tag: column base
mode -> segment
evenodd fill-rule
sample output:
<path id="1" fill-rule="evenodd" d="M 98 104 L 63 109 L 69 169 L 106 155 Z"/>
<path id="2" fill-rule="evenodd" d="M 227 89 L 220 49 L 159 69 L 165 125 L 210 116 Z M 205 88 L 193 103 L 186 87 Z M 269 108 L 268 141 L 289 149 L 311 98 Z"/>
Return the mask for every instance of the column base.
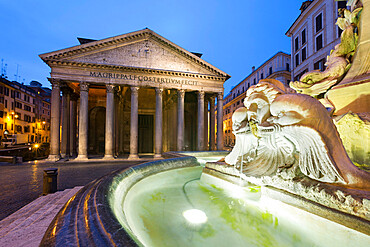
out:
<path id="1" fill-rule="evenodd" d="M 154 158 L 162 158 L 162 155 L 160 154 L 156 154 L 155 153 Z"/>
<path id="2" fill-rule="evenodd" d="M 53 162 L 58 161 L 59 161 L 61 157 L 60 156 L 59 154 L 50 154 L 47 159 L 47 161 L 55 161 Z"/>
<path id="3" fill-rule="evenodd" d="M 129 160 L 138 159 L 139 159 L 139 156 L 136 154 L 130 154 L 128 158 Z"/>
<path id="4" fill-rule="evenodd" d="M 105 160 L 114 160 L 115 159 L 113 155 L 109 154 L 110 155 L 106 154 L 103 158 Z"/>
<path id="5" fill-rule="evenodd" d="M 79 160 L 83 161 L 84 160 L 88 160 L 88 156 L 85 154 L 79 154 L 76 158 L 75 160 Z"/>

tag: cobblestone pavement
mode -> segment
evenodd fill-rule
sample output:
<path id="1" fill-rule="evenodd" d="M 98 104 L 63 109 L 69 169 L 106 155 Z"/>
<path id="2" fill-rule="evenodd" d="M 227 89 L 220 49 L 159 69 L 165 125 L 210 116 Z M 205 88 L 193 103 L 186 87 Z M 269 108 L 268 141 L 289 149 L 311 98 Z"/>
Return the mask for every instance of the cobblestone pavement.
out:
<path id="1" fill-rule="evenodd" d="M 88 163 L 72 164 L 68 163 L 42 164 L 41 163 L 31 164 L 26 163 L 13 165 L 9 164 L 0 164 L 0 220 L 3 219 L 39 197 L 42 193 L 43 169 L 48 168 L 58 168 L 58 190 L 62 190 L 75 187 L 76 186 L 83 186 L 96 179 L 116 170 L 132 166 L 144 162 L 142 161 L 121 161 L 123 162 L 105 163 Z"/>

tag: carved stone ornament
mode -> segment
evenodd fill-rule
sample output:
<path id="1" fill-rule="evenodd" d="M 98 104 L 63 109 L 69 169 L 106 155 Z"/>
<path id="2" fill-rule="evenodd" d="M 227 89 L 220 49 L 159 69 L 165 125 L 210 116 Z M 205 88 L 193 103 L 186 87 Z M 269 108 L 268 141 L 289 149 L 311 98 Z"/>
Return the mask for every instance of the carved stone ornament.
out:
<path id="1" fill-rule="evenodd" d="M 205 92 L 203 91 L 199 91 L 197 92 L 198 100 L 204 100 Z"/>
<path id="2" fill-rule="evenodd" d="M 57 79 L 53 79 L 51 80 L 52 88 L 53 89 L 60 89 L 61 84 L 61 80 Z"/>
<path id="3" fill-rule="evenodd" d="M 135 86 L 131 87 L 131 94 L 139 95 L 138 94 L 139 87 L 133 87 Z"/>
<path id="4" fill-rule="evenodd" d="M 115 85 L 111 84 L 106 84 L 106 92 L 109 93 L 114 93 Z"/>
<path id="5" fill-rule="evenodd" d="M 347 9 L 341 10 L 343 17 L 339 17 L 336 24 L 343 31 L 341 35 L 341 43 L 337 44 L 330 53 L 325 64 L 326 68 L 324 71 L 315 70 L 304 73 L 298 81 L 292 81 L 289 86 L 300 93 L 310 95 L 315 97 L 322 93 L 324 93 L 334 85 L 340 82 L 343 78 L 345 74 L 351 67 L 351 60 L 355 51 L 358 41 L 358 35 L 356 31 L 359 23 L 360 14 L 362 9 L 361 7 L 353 10 L 352 12 Z"/>
<path id="6" fill-rule="evenodd" d="M 89 83 L 85 82 L 80 82 L 80 91 L 88 91 L 89 89 Z"/>
<path id="7" fill-rule="evenodd" d="M 179 97 L 183 98 L 185 95 L 185 90 L 181 89 L 177 91 L 178 97 Z"/>
<path id="8" fill-rule="evenodd" d="M 155 88 L 156 94 L 158 94 L 162 95 L 163 91 L 163 88 Z"/>
<path id="9" fill-rule="evenodd" d="M 328 112 L 320 102 L 310 96 L 295 93 L 292 89 L 286 87 L 279 81 L 272 79 L 263 79 L 256 85 L 249 88 L 244 101 L 245 106 L 236 110 L 232 117 L 233 125 L 233 132 L 236 137 L 235 146 L 230 154 L 225 157 L 225 162 L 235 167 L 247 176 L 260 177 L 264 176 L 283 175 L 291 179 L 302 174 L 320 182 L 334 183 L 351 188 L 370 188 L 370 175 L 356 167 L 348 157 L 335 126 Z"/>
<path id="10" fill-rule="evenodd" d="M 221 92 L 217 94 L 217 100 L 220 101 L 218 100 L 223 100 L 223 92 L 222 94 Z"/>

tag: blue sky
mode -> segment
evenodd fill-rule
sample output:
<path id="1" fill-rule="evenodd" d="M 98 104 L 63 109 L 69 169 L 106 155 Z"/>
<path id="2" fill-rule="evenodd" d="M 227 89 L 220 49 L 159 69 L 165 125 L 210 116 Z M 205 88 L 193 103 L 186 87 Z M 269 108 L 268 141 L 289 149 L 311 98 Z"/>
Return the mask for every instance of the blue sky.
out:
<path id="1" fill-rule="evenodd" d="M 18 63 L 18 81 L 27 84 L 32 80 L 40 81 L 44 86 L 49 86 L 47 79 L 51 69 L 37 56 L 40 54 L 73 46 L 78 44 L 77 37 L 101 39 L 142 29 L 147 27 L 180 46 L 190 51 L 203 53 L 203 59 L 232 76 L 224 85 L 226 93 L 250 73 L 252 65 L 257 67 L 280 50 L 290 54 L 290 40 L 285 33 L 300 13 L 301 0 L 286 0 L 282 1 L 272 0 L 192 0 L 182 1 L 158 0 L 154 1 L 140 0 L 129 1 L 123 0 L 119 1 L 107 0 L 103 1 L 93 0 L 66 0 L 62 1 L 50 0 L 0 0 L 0 23 L 1 27 L 0 44 L 0 57 L 7 65 L 7 77 L 14 81 Z"/>

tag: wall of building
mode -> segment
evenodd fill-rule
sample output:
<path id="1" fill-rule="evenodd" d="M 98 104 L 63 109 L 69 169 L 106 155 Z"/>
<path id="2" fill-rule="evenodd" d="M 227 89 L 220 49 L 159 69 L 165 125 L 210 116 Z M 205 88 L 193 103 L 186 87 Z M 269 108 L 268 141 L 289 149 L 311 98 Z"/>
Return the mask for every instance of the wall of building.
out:
<path id="1" fill-rule="evenodd" d="M 12 137 L 16 139 L 16 143 L 20 144 L 32 142 L 49 142 L 50 120 L 50 103 L 44 95 L 25 85 L 15 82 L 11 82 L 4 78 L 0 78 L 0 132 L 1 140 Z"/>
<path id="2" fill-rule="evenodd" d="M 251 73 L 231 90 L 229 94 L 224 97 L 223 114 L 224 143 L 225 147 L 232 147 L 235 143 L 235 137 L 232 132 L 232 115 L 237 108 L 245 106 L 243 102 L 245 97 L 246 92 L 248 88 L 258 83 L 262 79 L 266 78 L 279 80 L 287 86 L 288 86 L 291 78 L 290 67 L 291 69 L 291 60 L 290 55 L 283 52 L 279 52 L 270 58 L 259 67 L 257 69 L 253 68 Z"/>
<path id="3" fill-rule="evenodd" d="M 340 37 L 341 31 L 335 24 L 338 17 L 338 8 L 342 8 L 345 7 L 346 1 L 325 0 L 315 0 L 310 3 L 307 8 L 302 11 L 300 15 L 292 25 L 287 32 L 286 35 L 291 38 L 291 49 L 292 71 L 292 80 L 296 81 L 306 72 L 314 70 L 324 70 L 325 66 L 326 58 L 330 53 L 334 46 L 340 42 Z"/>

